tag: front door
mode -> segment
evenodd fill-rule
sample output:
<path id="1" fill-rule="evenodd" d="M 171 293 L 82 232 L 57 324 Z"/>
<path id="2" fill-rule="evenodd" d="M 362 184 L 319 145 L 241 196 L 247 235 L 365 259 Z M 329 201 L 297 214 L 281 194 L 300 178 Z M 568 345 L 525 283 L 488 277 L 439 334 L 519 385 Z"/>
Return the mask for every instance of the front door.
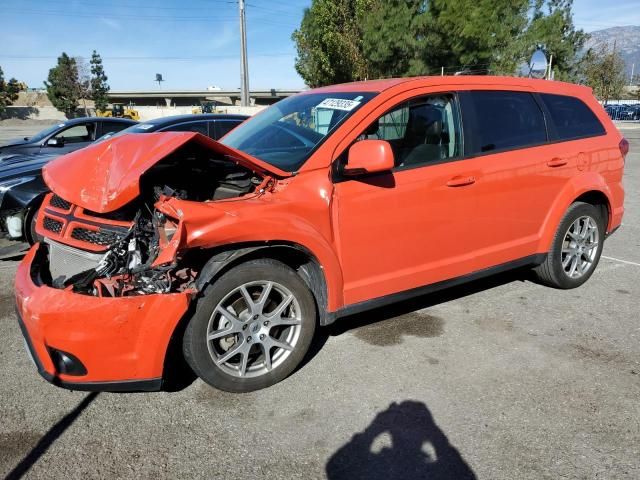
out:
<path id="1" fill-rule="evenodd" d="M 461 158 L 463 154 L 458 103 L 453 94 L 420 96 L 397 105 L 363 131 L 359 139 L 368 138 L 383 139 L 390 143 L 394 152 L 396 167 L 391 172 L 352 178 L 338 176 L 335 184 L 333 210 L 337 246 L 343 268 L 345 304 L 353 304 L 459 276 L 474 270 L 474 259 L 468 252 L 472 240 L 468 219 L 474 208 L 474 174 Z"/>
<path id="2" fill-rule="evenodd" d="M 73 125 L 57 133 L 45 142 L 42 148 L 41 152 L 63 154 L 83 148 L 95 141 L 96 127 L 95 122 L 87 122 Z M 55 146 L 52 144 L 51 140 L 55 140 Z"/>

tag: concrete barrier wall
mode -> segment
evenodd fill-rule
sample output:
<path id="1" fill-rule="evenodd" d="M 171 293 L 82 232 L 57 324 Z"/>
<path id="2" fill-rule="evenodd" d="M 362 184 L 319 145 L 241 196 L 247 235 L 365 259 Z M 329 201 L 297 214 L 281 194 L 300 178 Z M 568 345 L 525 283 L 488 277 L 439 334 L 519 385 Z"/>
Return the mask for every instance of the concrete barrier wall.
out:
<path id="1" fill-rule="evenodd" d="M 2 118 L 11 118 L 28 120 L 48 120 L 57 121 L 66 119 L 64 114 L 51 106 L 32 107 L 22 106 L 9 106 Z M 192 106 L 177 107 L 137 106 L 139 107 L 133 107 L 138 111 L 142 121 L 151 120 L 157 118 L 175 115 L 188 114 L 192 114 Z M 231 106 L 222 106 L 217 108 L 217 112 L 221 113 L 253 115 L 267 107 L 265 106 L 253 106 L 249 107 Z M 77 110 L 79 116 L 84 116 L 84 109 Z M 88 115 L 94 115 L 95 111 L 90 107 Z"/>

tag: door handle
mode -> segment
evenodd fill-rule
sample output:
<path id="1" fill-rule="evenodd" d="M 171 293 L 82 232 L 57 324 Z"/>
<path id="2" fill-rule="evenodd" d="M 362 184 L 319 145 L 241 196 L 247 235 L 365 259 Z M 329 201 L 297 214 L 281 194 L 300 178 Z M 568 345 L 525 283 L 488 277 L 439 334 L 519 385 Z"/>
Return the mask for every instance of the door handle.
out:
<path id="1" fill-rule="evenodd" d="M 565 159 L 559 158 L 553 158 L 553 159 L 547 162 L 547 166 L 554 168 L 563 166 L 567 164 L 569 162 Z"/>
<path id="2" fill-rule="evenodd" d="M 474 176 L 458 176 L 449 180 L 446 185 L 449 187 L 458 187 L 470 185 L 475 183 L 476 180 Z"/>

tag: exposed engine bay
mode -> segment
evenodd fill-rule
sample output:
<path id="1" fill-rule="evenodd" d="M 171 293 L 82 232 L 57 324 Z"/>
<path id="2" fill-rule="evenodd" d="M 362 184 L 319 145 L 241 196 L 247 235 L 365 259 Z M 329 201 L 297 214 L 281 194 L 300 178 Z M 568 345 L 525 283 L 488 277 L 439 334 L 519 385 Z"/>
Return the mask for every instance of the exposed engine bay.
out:
<path id="1" fill-rule="evenodd" d="M 54 288 L 70 289 L 78 293 L 102 297 L 116 297 L 186 291 L 191 288 L 198 272 L 194 262 L 183 262 L 174 236 L 179 232 L 180 220 L 177 216 L 171 217 L 158 210 L 158 205 L 172 198 L 185 201 L 206 202 L 224 201 L 259 193 L 264 190 L 266 182 L 264 177 L 237 163 L 212 152 L 195 143 L 187 143 L 154 165 L 141 176 L 139 182 L 140 193 L 135 199 L 119 209 L 104 213 L 93 212 L 72 204 L 56 194 L 51 194 L 45 199 L 41 212 L 41 232 L 49 249 L 49 282 Z M 161 258 L 164 250 L 175 249 L 176 254 Z"/>

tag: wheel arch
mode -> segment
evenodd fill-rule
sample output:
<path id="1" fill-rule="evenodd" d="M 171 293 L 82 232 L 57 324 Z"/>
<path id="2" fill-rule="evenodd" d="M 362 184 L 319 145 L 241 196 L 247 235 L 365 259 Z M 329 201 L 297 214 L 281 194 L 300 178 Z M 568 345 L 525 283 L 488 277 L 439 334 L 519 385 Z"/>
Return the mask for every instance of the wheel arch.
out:
<path id="1" fill-rule="evenodd" d="M 297 272 L 311 291 L 316 303 L 320 325 L 327 325 L 333 321 L 334 316 L 328 312 L 329 298 L 329 288 L 324 268 L 316 256 L 308 249 L 300 244 L 274 241 L 267 243 L 263 242 L 233 245 L 220 249 L 213 249 L 206 254 L 210 257 L 201 269 L 195 282 L 196 289 L 200 292 L 210 283 L 232 268 L 247 261 L 259 258 L 269 258 L 280 261 L 290 267 Z"/>
<path id="2" fill-rule="evenodd" d="M 610 231 L 612 218 L 612 196 L 609 188 L 603 178 L 597 174 L 592 172 L 588 175 L 575 178 L 572 182 L 568 183 L 556 199 L 546 218 L 541 230 L 538 252 L 547 252 L 550 247 L 557 229 L 564 215 L 569 207 L 575 202 L 580 201 L 593 205 L 601 209 L 601 212 L 606 221 L 605 227 L 607 233 Z"/>

